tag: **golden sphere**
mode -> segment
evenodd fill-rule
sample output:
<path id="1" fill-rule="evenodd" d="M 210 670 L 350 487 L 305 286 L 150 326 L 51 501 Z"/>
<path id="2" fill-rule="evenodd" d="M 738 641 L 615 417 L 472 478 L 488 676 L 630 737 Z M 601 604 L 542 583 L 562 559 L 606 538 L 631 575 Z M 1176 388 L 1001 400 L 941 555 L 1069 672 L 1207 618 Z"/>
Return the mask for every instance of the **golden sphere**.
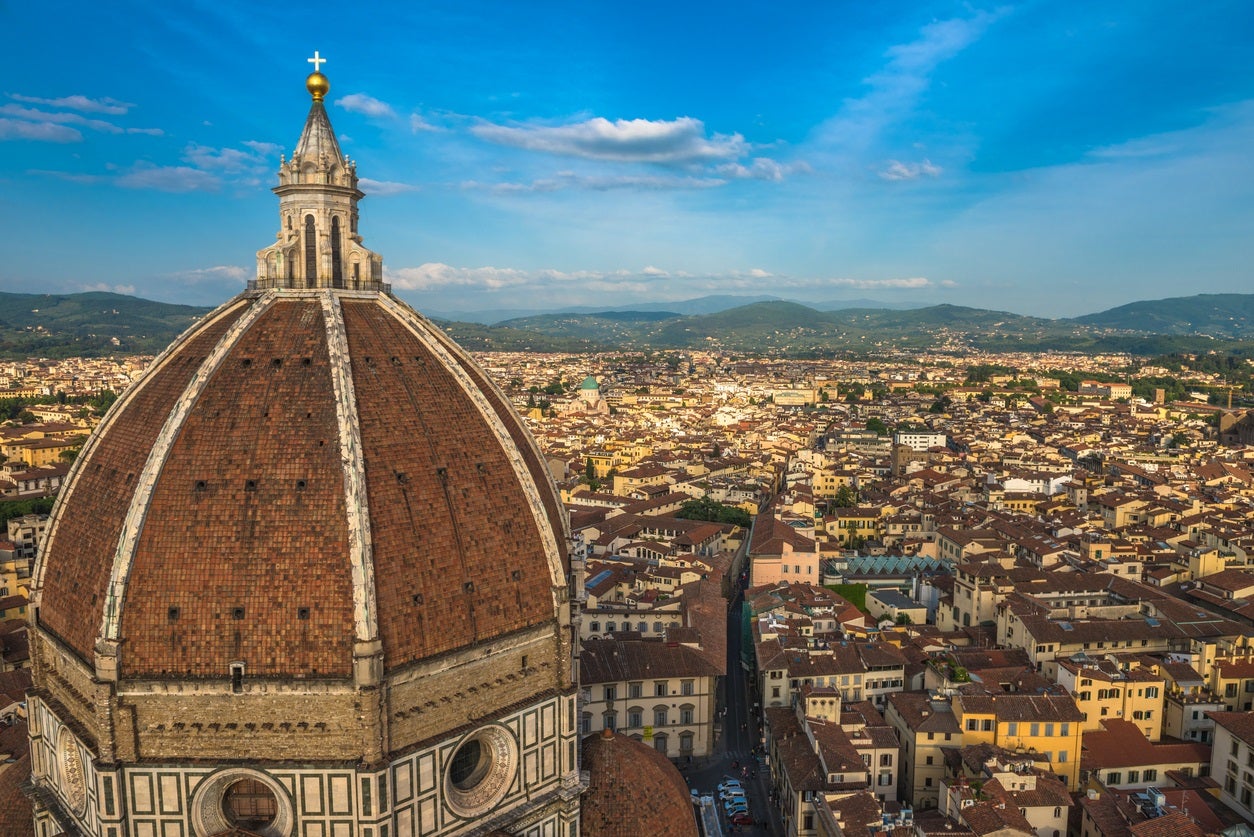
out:
<path id="1" fill-rule="evenodd" d="M 319 72 L 314 72 L 309 75 L 306 80 L 306 87 L 315 101 L 319 101 L 323 99 L 329 90 L 330 86 L 329 81 L 326 76 Z"/>

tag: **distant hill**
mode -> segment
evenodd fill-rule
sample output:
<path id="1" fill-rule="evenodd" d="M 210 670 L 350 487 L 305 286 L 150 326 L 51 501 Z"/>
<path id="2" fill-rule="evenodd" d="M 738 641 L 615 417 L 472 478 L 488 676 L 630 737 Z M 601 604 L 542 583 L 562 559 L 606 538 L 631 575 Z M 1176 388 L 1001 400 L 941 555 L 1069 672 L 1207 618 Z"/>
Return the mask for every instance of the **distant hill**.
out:
<path id="1" fill-rule="evenodd" d="M 711 314 L 759 302 L 776 301 L 792 302 L 822 311 L 844 310 L 857 308 L 906 310 L 924 307 L 921 303 L 891 303 L 868 299 L 832 300 L 821 302 L 808 302 L 768 295 L 739 296 L 735 295 L 709 295 L 680 301 L 629 303 L 608 308 L 604 306 L 572 306 L 559 309 L 487 309 L 472 311 L 448 311 L 428 308 L 416 302 L 416 307 L 431 317 L 449 321 L 475 322 L 490 325 L 499 325 L 533 318 L 565 314 L 650 313 L 669 313 L 679 316 L 691 316 Z"/>
<path id="2" fill-rule="evenodd" d="M 616 349 L 702 349 L 807 357 L 844 353 L 875 353 L 893 349 L 968 348 L 996 351 L 1064 350 L 1152 355 L 1251 346 L 1254 339 L 1254 294 L 1213 294 L 1133 303 L 1083 317 L 1053 320 L 954 305 L 904 309 L 868 307 L 821 310 L 792 301 L 765 298 L 727 308 L 718 307 L 737 297 L 713 296 L 650 310 L 622 308 L 531 315 L 493 324 L 436 320 L 455 339 L 470 350 L 580 352 Z M 0 358 L 91 356 L 157 353 L 210 308 L 162 303 L 109 293 L 53 295 L 0 293 Z M 684 313 L 692 309 L 717 308 L 704 313 Z"/>
<path id="3" fill-rule="evenodd" d="M 165 348 L 174 338 L 211 309 L 202 307 L 168 304 L 113 293 L 91 292 L 64 295 L 0 293 L 0 356 L 11 357 L 45 356 L 56 357 L 155 353 Z"/>
<path id="4" fill-rule="evenodd" d="M 1248 338 L 1254 335 L 1254 294 L 1203 294 L 1193 296 L 1134 302 L 1104 311 L 1075 318 L 1075 322 L 1092 326 L 1167 335 L 1202 335 L 1224 338 Z"/>

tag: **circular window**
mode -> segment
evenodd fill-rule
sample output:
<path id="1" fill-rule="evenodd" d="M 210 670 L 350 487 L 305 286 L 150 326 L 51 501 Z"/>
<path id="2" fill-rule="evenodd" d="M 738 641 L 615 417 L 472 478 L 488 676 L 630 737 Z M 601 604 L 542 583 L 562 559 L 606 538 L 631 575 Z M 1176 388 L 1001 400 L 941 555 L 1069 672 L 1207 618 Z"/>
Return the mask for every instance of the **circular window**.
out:
<path id="1" fill-rule="evenodd" d="M 518 751 L 513 735 L 505 728 L 493 726 L 474 731 L 459 744 L 446 764 L 446 796 L 450 808 L 460 817 L 471 818 L 485 814 L 505 796 L 514 780 L 518 764 Z"/>
<path id="2" fill-rule="evenodd" d="M 482 781 L 491 765 L 491 761 L 479 738 L 472 738 L 464 743 L 455 753 L 449 773 L 450 780 L 455 787 L 460 790 L 470 790 Z"/>
<path id="3" fill-rule="evenodd" d="M 222 796 L 222 811 L 228 823 L 232 826 L 251 831 L 261 831 L 273 823 L 278 813 L 278 802 L 273 791 L 263 783 L 253 778 L 246 778 L 238 781 L 228 787 Z"/>
<path id="4" fill-rule="evenodd" d="M 291 800 L 283 786 L 264 772 L 240 768 L 233 768 L 210 775 L 193 791 L 191 811 L 194 834 L 217 834 L 236 830 L 271 837 L 283 837 L 292 833 L 295 823 Z"/>

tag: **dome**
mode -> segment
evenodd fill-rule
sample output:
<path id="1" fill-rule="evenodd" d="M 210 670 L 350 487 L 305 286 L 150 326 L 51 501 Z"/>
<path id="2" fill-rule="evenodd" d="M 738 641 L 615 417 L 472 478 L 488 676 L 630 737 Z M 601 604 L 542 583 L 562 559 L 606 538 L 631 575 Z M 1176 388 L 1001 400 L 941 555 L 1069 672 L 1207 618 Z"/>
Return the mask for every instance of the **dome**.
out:
<path id="1" fill-rule="evenodd" d="M 569 554 L 567 518 L 542 457 L 511 405 L 478 365 L 436 326 L 393 296 L 383 277 L 382 257 L 362 244 L 356 165 L 341 153 L 318 83 L 296 151 L 278 170 L 279 232 L 257 255 L 257 274 L 244 290 L 181 335 L 116 402 L 79 453 L 54 506 L 31 580 L 30 786 L 36 829 L 90 833 L 147 827 L 152 833 L 289 835 L 387 832 L 458 837 L 529 824 L 546 833 L 566 833 L 579 816 L 577 689 L 569 584 L 581 584 L 582 557 Z"/>
<path id="2" fill-rule="evenodd" d="M 696 837 L 699 833 L 688 787 L 679 772 L 666 756 L 643 743 L 607 729 L 601 733 L 585 737 L 582 746 L 582 767 L 590 774 L 590 784 L 582 798 L 580 826 L 583 837 L 634 837 L 645 834 L 661 837 Z"/>
<path id="3" fill-rule="evenodd" d="M 356 644 L 380 640 L 385 671 L 553 620 L 567 569 L 560 505 L 537 450 L 509 405 L 474 362 L 435 326 L 385 293 L 273 289 L 242 294 L 184 334 L 119 401 L 84 449 L 54 513 L 36 583 L 39 624 L 87 662 L 102 644 L 116 644 L 117 677 L 228 676 L 232 661 L 246 661 L 249 677 L 351 676 Z"/>

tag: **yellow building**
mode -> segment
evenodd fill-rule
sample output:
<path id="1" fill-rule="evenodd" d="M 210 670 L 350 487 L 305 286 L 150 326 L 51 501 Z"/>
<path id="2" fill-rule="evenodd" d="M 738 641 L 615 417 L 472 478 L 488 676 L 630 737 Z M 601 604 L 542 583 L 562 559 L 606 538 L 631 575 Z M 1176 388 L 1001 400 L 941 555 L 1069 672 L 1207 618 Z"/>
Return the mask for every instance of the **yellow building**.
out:
<path id="1" fill-rule="evenodd" d="M 1078 790 L 1083 717 L 1071 696 L 1008 694 L 995 695 L 958 695 L 953 698 L 953 713 L 963 734 L 962 745 L 987 743 L 1004 749 L 1039 754 L 1050 764 L 1050 769 L 1064 781 L 1070 791 Z"/>
<path id="2" fill-rule="evenodd" d="M 1132 723 L 1151 741 L 1161 740 L 1165 706 L 1166 681 L 1164 677 L 1145 669 L 1135 668 L 1125 671 L 1107 660 L 1089 660 L 1081 664 L 1070 660 L 1058 660 L 1058 682 L 1070 691 L 1083 717 L 1082 729 L 1086 732 L 1100 730 L 1102 720 L 1119 719 Z"/>

